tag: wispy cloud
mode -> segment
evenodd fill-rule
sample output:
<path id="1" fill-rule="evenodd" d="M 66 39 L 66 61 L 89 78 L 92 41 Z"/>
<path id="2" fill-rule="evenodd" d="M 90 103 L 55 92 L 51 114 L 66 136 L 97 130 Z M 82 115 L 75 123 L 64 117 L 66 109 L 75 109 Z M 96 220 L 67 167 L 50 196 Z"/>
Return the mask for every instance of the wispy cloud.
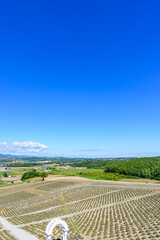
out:
<path id="1" fill-rule="evenodd" d="M 25 154 L 38 153 L 42 153 L 44 152 L 49 148 L 45 145 L 37 142 L 29 141 L 22 142 L 14 141 L 16 142 L 9 143 L 9 144 L 5 142 L 0 142 L 0 152 L 2 153 L 19 154 Z"/>

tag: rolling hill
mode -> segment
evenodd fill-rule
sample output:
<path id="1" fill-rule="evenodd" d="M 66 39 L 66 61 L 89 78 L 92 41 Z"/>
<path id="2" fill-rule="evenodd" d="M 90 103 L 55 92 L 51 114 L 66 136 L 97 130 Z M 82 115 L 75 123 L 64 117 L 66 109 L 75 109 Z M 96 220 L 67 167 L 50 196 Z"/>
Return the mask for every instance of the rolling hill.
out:
<path id="1" fill-rule="evenodd" d="M 160 180 L 160 157 L 152 157 L 148 158 L 138 158 L 130 160 L 128 160 L 124 162 L 119 162 L 112 165 L 109 165 L 105 167 L 105 172 L 110 173 L 116 173 L 128 175 L 135 176 L 143 178 L 147 178 Z"/>

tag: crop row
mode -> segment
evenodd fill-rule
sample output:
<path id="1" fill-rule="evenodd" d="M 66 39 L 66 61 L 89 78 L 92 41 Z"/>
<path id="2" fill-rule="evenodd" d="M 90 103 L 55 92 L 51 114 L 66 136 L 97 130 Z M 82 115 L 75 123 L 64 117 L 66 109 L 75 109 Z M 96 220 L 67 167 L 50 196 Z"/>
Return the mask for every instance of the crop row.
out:
<path id="1" fill-rule="evenodd" d="M 60 181 L 56 181 L 46 182 L 26 184 L 22 186 L 22 185 L 13 186 L 11 189 L 10 187 L 8 192 L 8 190 L 4 190 L 0 192 L 0 206 L 7 205 L 23 201 L 34 198 L 38 197 L 40 195 L 44 195 L 50 193 L 48 192 L 53 192 L 58 191 L 61 189 L 74 186 L 83 184 L 83 182 L 67 181 L 62 180 Z"/>
<path id="2" fill-rule="evenodd" d="M 107 208 L 105 208 L 91 212 L 84 213 L 70 218 L 65 218 L 65 221 L 68 223 L 70 231 L 69 232 L 69 237 L 79 235 L 79 238 L 74 239 L 80 239 L 85 237 L 85 239 L 98 240 L 116 240 L 120 239 L 127 240 L 136 240 L 147 239 L 156 240 L 160 239 L 160 194 L 156 194 L 152 196 L 143 197 L 145 198 L 135 200 L 131 202 L 124 203 Z M 26 230 L 37 236 L 40 239 L 45 239 L 45 229 L 47 225 L 47 222 L 23 227 Z M 60 237 L 60 232 L 54 232 L 53 237 Z M 72 239 L 71 237 L 67 239 Z"/>
<path id="3" fill-rule="evenodd" d="M 15 203 L 23 201 L 37 197 L 37 194 L 25 192 L 26 191 L 20 191 L 16 193 L 9 194 L 6 196 L 1 196 L 0 199 L 0 206 L 8 205 L 9 204 Z"/>
<path id="4" fill-rule="evenodd" d="M 77 202 L 70 204 L 66 204 L 65 199 L 62 192 L 58 195 L 60 195 L 59 197 L 61 201 L 61 206 L 45 211 L 20 216 L 20 215 L 9 219 L 9 221 L 15 224 L 19 225 L 42 220 L 65 215 L 76 213 L 86 210 L 96 208 L 113 203 L 120 202 L 127 199 L 132 198 L 136 196 L 141 196 L 142 194 L 146 194 L 146 190 L 141 190 L 125 189 L 118 192 L 109 193 L 105 195 L 98 196 L 94 198 L 90 198 Z M 148 192 L 150 193 L 152 191 L 148 191 L 147 194 Z"/>
<path id="5" fill-rule="evenodd" d="M 10 234 L 11 233 L 5 230 L 2 231 L 0 231 L 0 240 L 17 240 L 15 237 Z"/>
<path id="6" fill-rule="evenodd" d="M 23 229 L 27 231 L 36 236 L 37 236 L 38 239 L 45 239 L 45 230 L 48 223 L 49 222 L 45 222 L 45 223 L 36 224 L 34 225 L 26 226 L 21 229 Z M 74 224 L 71 218 L 66 218 L 65 220 L 69 228 L 67 239 L 70 240 L 79 240 L 84 239 L 83 235 L 82 235 Z M 62 232 L 59 228 L 58 230 L 54 229 L 53 234 L 54 239 L 58 239 L 58 238 L 62 239 Z"/>
<path id="7" fill-rule="evenodd" d="M 124 188 L 108 187 L 91 186 L 87 187 L 83 187 L 78 189 L 71 190 L 67 190 L 69 191 L 63 192 L 63 194 L 64 198 L 67 203 L 74 201 L 75 201 L 83 199 L 90 197 L 97 196 L 101 194 L 104 194 L 118 190 L 122 190 Z"/>
<path id="8" fill-rule="evenodd" d="M 34 201 L 18 205 L 10 207 L 5 208 L 3 212 L 2 213 L 4 217 L 16 216 L 17 215 L 24 214 L 49 208 L 52 207 L 54 207 L 62 204 L 62 203 L 58 193 L 54 195 L 48 196 Z M 65 201 L 68 202 L 70 202 L 83 199 L 84 198 L 90 197 L 105 193 L 111 192 L 117 190 L 118 190 L 118 188 L 102 187 L 81 187 L 83 188 L 79 188 L 65 191 L 64 193 L 63 191 Z"/>
<path id="9" fill-rule="evenodd" d="M 160 216 L 160 195 L 154 195 L 150 196 L 130 202 L 125 203 L 96 211 L 80 215 L 73 217 L 74 220 L 79 226 L 80 231 L 85 235 L 89 237 L 89 239 L 115 239 L 113 240 L 120 239 L 152 239 L 160 239 L 160 224 L 159 220 Z"/>
<path id="10" fill-rule="evenodd" d="M 69 181 L 67 180 L 63 181 L 65 180 L 59 180 L 61 181 L 55 180 L 57 181 L 45 182 L 39 186 L 37 187 L 36 185 L 35 189 L 36 189 L 44 191 L 52 192 L 66 188 L 71 187 L 78 185 L 82 185 L 83 182 Z"/>

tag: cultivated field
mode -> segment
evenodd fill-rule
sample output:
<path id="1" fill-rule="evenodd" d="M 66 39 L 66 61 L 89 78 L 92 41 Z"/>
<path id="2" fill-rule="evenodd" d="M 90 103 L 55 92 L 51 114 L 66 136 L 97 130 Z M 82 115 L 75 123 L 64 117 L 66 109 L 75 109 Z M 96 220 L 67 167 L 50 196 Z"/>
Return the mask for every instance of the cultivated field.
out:
<path id="1" fill-rule="evenodd" d="M 103 184 L 85 180 L 81 181 L 66 177 L 66 180 L 59 178 L 57 180 L 40 182 L 21 185 L 4 189 L 0 193 L 1 216 L 10 223 L 16 226 L 16 228 L 25 230 L 26 231 L 37 237 L 37 239 L 45 240 L 45 229 L 49 221 L 55 217 L 60 217 L 66 221 L 69 227 L 68 239 L 77 239 L 100 240 L 109 239 L 113 240 L 122 239 L 136 240 L 141 239 L 151 239 L 153 240 L 160 239 L 160 186 L 154 189 L 148 187 L 148 189 L 143 187 L 126 185 L 126 186 L 118 184 Z M 0 225 L 0 240 L 9 239 L 7 240 L 16 239 L 11 232 L 7 231 L 4 225 Z M 53 234 L 54 238 L 62 237 L 60 230 L 55 230 Z"/>

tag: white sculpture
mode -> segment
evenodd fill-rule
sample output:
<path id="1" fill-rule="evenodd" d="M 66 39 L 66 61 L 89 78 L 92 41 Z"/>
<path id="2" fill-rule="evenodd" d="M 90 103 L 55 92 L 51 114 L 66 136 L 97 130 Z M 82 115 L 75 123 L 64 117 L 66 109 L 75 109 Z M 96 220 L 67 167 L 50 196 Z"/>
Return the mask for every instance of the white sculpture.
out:
<path id="1" fill-rule="evenodd" d="M 52 234 L 53 231 L 55 227 L 61 227 L 63 234 L 63 240 L 67 240 L 67 237 L 68 227 L 65 221 L 64 221 L 59 218 L 55 218 L 51 220 L 47 226 L 46 230 L 46 234 L 47 240 L 51 240 Z"/>

